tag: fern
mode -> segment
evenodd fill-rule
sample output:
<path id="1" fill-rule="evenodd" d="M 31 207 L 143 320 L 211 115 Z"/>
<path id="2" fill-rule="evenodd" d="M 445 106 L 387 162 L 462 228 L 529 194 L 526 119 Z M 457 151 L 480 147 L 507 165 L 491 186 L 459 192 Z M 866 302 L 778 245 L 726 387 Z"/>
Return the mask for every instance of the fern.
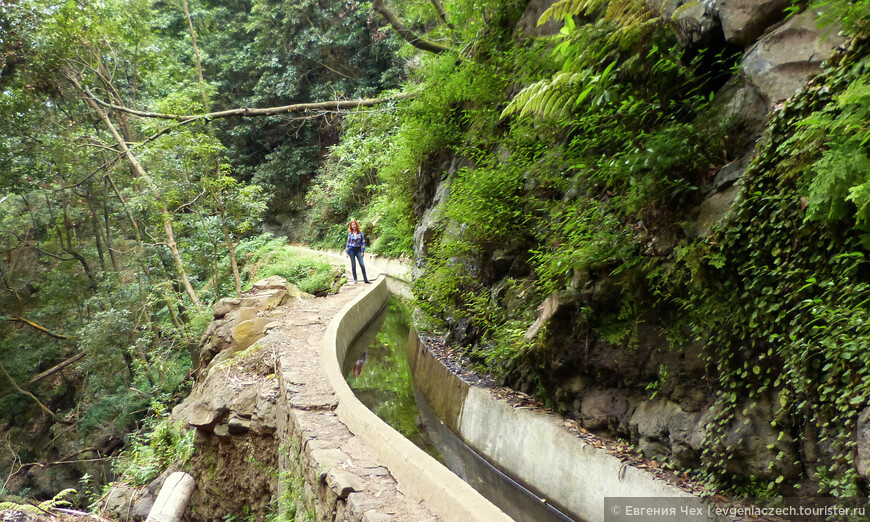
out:
<path id="1" fill-rule="evenodd" d="M 598 94 L 592 100 L 594 105 L 600 105 L 610 98 L 607 88 L 609 84 L 608 80 L 614 73 L 616 62 L 612 62 L 603 72 L 597 74 L 590 68 L 577 73 L 558 72 L 552 78 L 539 81 L 525 88 L 514 97 L 502 113 L 502 118 L 518 112 L 520 116 L 532 114 L 545 118 L 558 119 L 567 115 L 588 99 L 594 93 Z"/>
<path id="2" fill-rule="evenodd" d="M 643 0 L 560 0 L 544 11 L 538 21 L 539 26 L 552 19 L 568 23 L 575 16 L 592 16 L 597 15 L 601 18 L 613 22 L 617 28 L 608 36 L 608 43 L 616 44 L 621 48 L 625 48 L 639 41 L 646 36 L 660 20 L 656 14 L 647 8 Z"/>
<path id="3" fill-rule="evenodd" d="M 42 510 L 36 506 L 28 504 L 18 504 L 14 502 L 2 502 L 0 505 L 0 512 L 7 511 L 16 511 L 20 512 L 38 514 L 42 514 L 44 510 Z"/>
<path id="4" fill-rule="evenodd" d="M 822 156 L 812 165 L 811 170 L 814 175 L 809 187 L 807 220 L 839 221 L 853 212 L 855 224 L 862 230 L 870 230 L 870 157 L 867 152 L 870 135 L 867 126 L 870 115 L 870 84 L 865 78 L 855 82 L 837 98 L 837 104 L 831 113 L 816 113 L 804 120 L 803 125 L 808 128 L 809 135 L 818 132 L 826 133 Z"/>
<path id="5" fill-rule="evenodd" d="M 41 502 L 38 506 L 29 504 L 20 504 L 13 502 L 0 502 L 0 512 L 7 511 L 15 511 L 36 514 L 45 514 L 57 508 L 64 508 L 72 506 L 72 502 L 67 499 L 72 499 L 78 495 L 77 489 L 67 488 L 55 495 L 52 499 Z"/>
<path id="6" fill-rule="evenodd" d="M 44 501 L 39 504 L 39 508 L 45 511 L 48 511 L 59 507 L 64 508 L 72 506 L 72 502 L 67 499 L 73 499 L 78 495 L 78 491 L 73 488 L 67 488 L 55 495 L 52 499 Z"/>
<path id="7" fill-rule="evenodd" d="M 547 119 L 558 119 L 569 115 L 588 100 L 592 106 L 600 106 L 610 101 L 614 90 L 610 88 L 611 80 L 620 70 L 614 68 L 620 60 L 616 49 L 626 49 L 645 39 L 660 20 L 657 16 L 646 8 L 642 0 L 561 0 L 546 10 L 539 19 L 539 25 L 551 19 L 562 20 L 565 24 L 557 38 L 561 41 L 554 50 L 554 54 L 560 55 L 563 61 L 562 70 L 550 78 L 539 81 L 526 87 L 516 95 L 502 113 L 502 118 L 516 113 L 520 116 L 533 115 Z M 598 21 L 577 27 L 574 16 L 598 15 Z M 603 64 L 608 64 L 602 71 Z"/>

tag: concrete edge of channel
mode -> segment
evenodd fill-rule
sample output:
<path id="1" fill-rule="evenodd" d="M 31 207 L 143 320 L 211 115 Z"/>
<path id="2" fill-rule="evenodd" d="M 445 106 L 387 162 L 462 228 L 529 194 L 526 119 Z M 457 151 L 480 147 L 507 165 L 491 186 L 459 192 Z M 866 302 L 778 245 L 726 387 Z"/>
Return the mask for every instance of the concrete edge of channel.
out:
<path id="1" fill-rule="evenodd" d="M 319 350 L 321 367 L 329 380 L 338 400 L 336 412 L 340 420 L 356 435 L 366 442 L 397 480 L 400 491 L 416 502 L 421 502 L 436 515 L 447 520 L 511 521 L 507 515 L 441 464 L 376 416 L 357 399 L 343 377 L 339 363 L 348 347 L 381 309 L 391 293 L 386 276 L 380 275 L 371 287 L 340 310 L 328 325 Z"/>

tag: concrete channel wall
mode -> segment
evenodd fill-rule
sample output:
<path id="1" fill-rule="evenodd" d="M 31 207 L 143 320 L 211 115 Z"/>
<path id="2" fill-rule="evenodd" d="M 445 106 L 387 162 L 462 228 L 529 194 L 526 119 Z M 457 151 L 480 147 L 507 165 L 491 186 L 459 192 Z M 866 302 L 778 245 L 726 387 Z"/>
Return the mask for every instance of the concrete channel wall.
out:
<path id="1" fill-rule="evenodd" d="M 468 445 L 515 479 L 527 485 L 548 500 L 568 511 L 568 515 L 592 522 L 604 520 L 605 497 L 695 497 L 681 489 L 665 482 L 642 470 L 623 463 L 605 451 L 586 444 L 567 430 L 560 416 L 515 407 L 509 403 L 498 399 L 485 389 L 465 384 L 418 342 L 416 347 L 409 347 L 409 359 L 416 383 L 433 410 L 444 423 Z"/>
<path id="2" fill-rule="evenodd" d="M 400 291 L 399 287 L 382 276 L 377 279 L 370 289 L 343 308 L 328 325 L 320 350 L 321 366 L 334 390 L 338 403 L 335 411 L 341 421 L 357 436 L 366 442 L 399 483 L 401 491 L 408 497 L 422 504 L 446 521 L 469 521 L 494 522 L 511 520 L 504 513 L 449 470 L 381 420 L 358 400 L 346 382 L 340 368 L 348 348 L 383 307 L 392 290 Z"/>

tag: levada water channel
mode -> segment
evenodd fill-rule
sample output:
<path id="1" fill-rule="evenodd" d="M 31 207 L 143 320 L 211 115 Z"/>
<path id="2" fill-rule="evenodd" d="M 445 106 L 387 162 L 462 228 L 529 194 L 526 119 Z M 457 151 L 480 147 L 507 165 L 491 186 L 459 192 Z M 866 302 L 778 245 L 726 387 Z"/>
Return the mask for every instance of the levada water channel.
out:
<path id="1" fill-rule="evenodd" d="M 569 522 L 573 520 L 501 471 L 461 441 L 436 417 L 415 385 L 407 357 L 408 345 L 416 342 L 417 334 L 411 325 L 411 312 L 399 298 L 391 296 L 385 307 L 347 351 L 342 370 L 349 385 L 359 400 L 380 418 L 443 464 L 518 522 Z"/>

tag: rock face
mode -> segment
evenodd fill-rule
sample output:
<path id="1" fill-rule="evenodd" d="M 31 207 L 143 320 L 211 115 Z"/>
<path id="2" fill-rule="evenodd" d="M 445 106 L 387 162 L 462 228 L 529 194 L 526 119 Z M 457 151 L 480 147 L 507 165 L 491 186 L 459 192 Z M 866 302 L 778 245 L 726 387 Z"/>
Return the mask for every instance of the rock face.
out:
<path id="1" fill-rule="evenodd" d="M 215 319 L 202 337 L 201 352 L 203 364 L 199 372 L 198 382 L 187 399 L 173 409 L 172 417 L 196 429 L 196 451 L 190 465 L 190 472 L 198 483 L 189 507 L 197 518 L 210 519 L 221 514 L 238 511 L 237 499 L 243 499 L 255 513 L 264 510 L 274 496 L 277 478 L 278 441 L 273 437 L 278 425 L 277 416 L 279 396 L 277 353 L 258 342 L 273 328 L 281 325 L 270 312 L 281 305 L 308 297 L 280 277 L 276 276 L 257 282 L 241 299 L 221 299 L 214 308 Z"/>
<path id="2" fill-rule="evenodd" d="M 870 480 L 870 406 L 863 410 L 859 416 L 856 429 L 857 433 L 856 467 L 859 474 L 866 480 Z"/>
<path id="3" fill-rule="evenodd" d="M 450 187 L 449 181 L 443 181 L 438 184 L 430 207 L 425 210 L 418 224 L 416 225 L 414 233 L 414 249 L 415 259 L 421 261 L 425 258 L 428 252 L 428 246 L 437 233 L 444 227 L 441 218 L 442 203 L 449 197 Z M 415 268 L 419 269 L 421 267 L 417 266 Z"/>
<path id="4" fill-rule="evenodd" d="M 618 432 L 620 424 L 624 421 L 629 409 L 629 402 L 616 390 L 594 390 L 585 395 L 581 404 L 580 413 L 580 418 L 584 427 L 589 430 L 595 430 L 607 436 L 613 436 Z"/>
<path id="5" fill-rule="evenodd" d="M 279 387 L 277 373 L 277 354 L 257 343 L 270 329 L 280 325 L 272 311 L 283 304 L 309 297 L 277 275 L 257 282 L 243 297 L 222 299 L 214 307 L 214 320 L 202 337 L 201 348 L 202 361 L 196 384 L 188 397 L 173 409 L 172 419 L 196 430 L 194 441 L 196 449 L 187 470 L 194 478 L 197 485 L 189 507 L 193 520 L 213 520 L 242 510 L 241 501 L 254 512 L 264 512 L 275 495 L 277 476 L 278 443 L 274 436 L 278 426 Z M 144 488 L 115 487 L 102 503 L 103 510 L 122 520 L 144 521 L 166 477 L 175 470 L 171 465 L 160 477 Z"/>
<path id="6" fill-rule="evenodd" d="M 206 368 L 214 357 L 228 349 L 224 357 L 228 356 L 232 353 L 246 349 L 266 334 L 272 322 L 262 314 L 292 300 L 298 300 L 311 297 L 289 284 L 278 275 L 254 283 L 251 290 L 240 298 L 223 298 L 214 305 L 214 319 L 200 339 L 200 369 Z"/>
<path id="7" fill-rule="evenodd" d="M 275 377 L 274 355 L 265 352 L 256 345 L 212 365 L 203 381 L 196 386 L 187 399 L 173 410 L 174 417 L 201 431 L 223 437 L 251 432 L 257 435 L 269 435 L 276 430 L 275 412 L 279 386 Z"/>
<path id="8" fill-rule="evenodd" d="M 562 24 L 553 20 L 550 20 L 539 26 L 538 21 L 543 12 L 555 3 L 555 0 L 531 0 L 526 6 L 525 10 L 516 26 L 516 31 L 525 36 L 531 36 L 536 37 L 552 35 L 558 33 Z"/>
<path id="9" fill-rule="evenodd" d="M 703 424 L 699 425 L 699 421 L 702 417 L 701 412 L 686 412 L 676 403 L 664 400 L 642 402 L 636 408 L 629 422 L 631 437 L 645 455 L 658 458 L 672 456 L 678 466 L 692 466 L 697 464 L 703 438 Z"/>
<path id="10" fill-rule="evenodd" d="M 742 72 L 770 104 L 785 100 L 806 84 L 809 79 L 820 71 L 821 63 L 832 55 L 846 40 L 838 35 L 835 27 L 818 28 L 813 13 L 805 13 L 795 16 L 779 27 L 765 36 L 748 51 L 744 58 Z"/>
<path id="11" fill-rule="evenodd" d="M 113 487 L 100 504 L 101 512 L 112 517 L 112 520 L 127 520 L 142 521 L 146 519 L 152 507 L 162 485 L 168 474 L 168 470 L 144 488 L 136 488 L 120 485 Z"/>
<path id="12" fill-rule="evenodd" d="M 752 43 L 769 27 L 783 18 L 785 14 L 784 9 L 791 3 L 786 0 L 719 0 L 718 5 L 719 18 L 725 38 L 728 43 L 745 47 Z"/>
<path id="13" fill-rule="evenodd" d="M 716 0 L 693 0 L 682 4 L 673 11 L 670 17 L 677 29 L 677 34 L 683 44 L 687 45 L 707 40 L 713 31 L 719 24 L 717 17 L 718 7 Z M 664 6 L 673 6 L 676 2 L 665 2 Z"/>

